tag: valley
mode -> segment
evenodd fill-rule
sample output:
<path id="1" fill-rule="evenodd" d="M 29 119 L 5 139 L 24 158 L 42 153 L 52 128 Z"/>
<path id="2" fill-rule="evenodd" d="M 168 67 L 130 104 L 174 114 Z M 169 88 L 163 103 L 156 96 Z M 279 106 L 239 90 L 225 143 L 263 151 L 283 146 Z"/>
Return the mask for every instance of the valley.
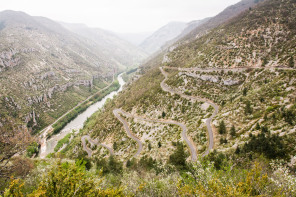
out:
<path id="1" fill-rule="evenodd" d="M 60 150 L 56 150 L 56 147 L 59 141 L 63 139 L 67 136 L 68 137 L 70 133 L 74 130 L 78 131 L 79 130 L 84 127 L 83 126 L 85 121 L 94 113 L 99 109 L 103 107 L 105 103 L 108 99 L 112 99 L 115 95 L 121 91 L 125 83 L 122 78 L 120 73 L 118 77 L 118 79 L 120 87 L 115 91 L 110 92 L 109 94 L 105 96 L 99 101 L 89 106 L 85 111 L 80 114 L 70 122 L 61 129 L 58 134 L 53 135 L 48 139 L 50 132 L 53 132 L 53 127 L 51 127 L 55 124 L 62 118 L 79 106 L 77 106 L 62 116 L 58 119 L 51 125 L 44 129 L 43 133 L 41 133 L 41 142 L 42 140 L 40 151 L 40 156 L 41 158 L 45 158 L 48 154 L 59 151 Z M 85 100 L 84 102 L 86 102 L 94 96 L 92 96 Z M 105 88 L 108 89 L 112 84 Z"/>
<path id="2" fill-rule="evenodd" d="M 223 10 L 218 15 L 188 22 L 170 22 L 144 38 L 142 34 L 117 33 L 80 24 L 57 22 L 46 18 L 31 16 L 22 12 L 8 11 L 0 12 L 0 180 L 0 196 L 231 196 L 296 196 L 296 190 L 296 28 L 296 2 L 292 0 L 241 0 Z M 137 44 L 130 43 L 123 37 L 128 37 Z M 134 40 L 128 35 L 135 35 Z"/>

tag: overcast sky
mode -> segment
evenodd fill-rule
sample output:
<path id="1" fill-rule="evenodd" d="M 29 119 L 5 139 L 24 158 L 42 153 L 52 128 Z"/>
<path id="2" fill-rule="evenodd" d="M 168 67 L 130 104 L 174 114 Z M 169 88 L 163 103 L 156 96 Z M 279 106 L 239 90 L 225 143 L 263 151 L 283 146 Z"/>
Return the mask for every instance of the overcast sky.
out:
<path id="1" fill-rule="evenodd" d="M 73 23 L 84 23 L 91 27 L 98 27 L 122 33 L 152 32 L 171 21 L 182 21 L 186 22 L 216 15 L 228 6 L 238 2 L 241 0 L 1 0 L 0 5 L 0 10 L 12 10 L 23 11 L 34 16 L 44 16 L 55 20 Z"/>

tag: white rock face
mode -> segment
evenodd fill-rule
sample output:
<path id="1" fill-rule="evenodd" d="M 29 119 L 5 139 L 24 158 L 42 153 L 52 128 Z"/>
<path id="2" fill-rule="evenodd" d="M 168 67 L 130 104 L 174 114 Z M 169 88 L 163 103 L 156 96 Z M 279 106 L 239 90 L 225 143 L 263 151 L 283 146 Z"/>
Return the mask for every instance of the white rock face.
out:
<path id="1" fill-rule="evenodd" d="M 201 109 L 206 110 L 207 110 L 210 105 L 208 103 L 204 103 L 201 105 Z"/>
<path id="2" fill-rule="evenodd" d="M 229 79 L 227 80 L 223 80 L 223 84 L 227 86 L 229 86 L 236 85 L 240 83 L 241 82 L 237 80 L 233 80 Z"/>

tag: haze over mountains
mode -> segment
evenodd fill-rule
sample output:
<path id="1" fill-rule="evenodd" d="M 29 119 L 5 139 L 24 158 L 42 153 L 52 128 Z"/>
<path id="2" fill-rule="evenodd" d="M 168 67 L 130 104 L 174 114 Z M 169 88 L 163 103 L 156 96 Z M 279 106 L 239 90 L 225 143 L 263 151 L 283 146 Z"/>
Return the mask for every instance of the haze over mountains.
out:
<path id="1" fill-rule="evenodd" d="M 101 88 L 105 80 L 110 80 L 113 74 L 130 66 L 136 65 L 147 56 L 146 54 L 136 47 L 106 31 L 98 29 L 91 29 L 81 25 L 67 25 L 68 29 L 56 22 L 43 17 L 32 17 L 22 12 L 8 11 L 4 11 L 0 13 L 0 22 L 1 26 L 0 35 L 1 45 L 0 43 L 1 56 L 0 65 L 1 85 L 0 90 L 3 97 L 1 104 L 3 114 L 6 110 L 9 114 L 13 109 L 14 116 L 26 122 L 33 121 L 35 126 L 39 128 L 49 123 L 59 114 L 64 113 L 72 107 L 79 101 Z M 94 87 L 89 93 L 89 87 Z M 64 93 L 69 95 L 65 97 Z"/>
<path id="2" fill-rule="evenodd" d="M 182 33 L 182 32 L 186 27 L 187 26 L 186 23 L 180 22 L 172 22 L 162 27 L 146 39 L 142 42 L 139 46 L 148 53 L 151 54 L 159 50 L 160 50 L 161 46 L 167 42 L 168 41 L 176 37 Z"/>
<path id="3" fill-rule="evenodd" d="M 97 28 L 90 28 L 85 25 L 81 24 L 75 24 L 61 23 L 64 27 L 73 32 L 92 41 L 96 44 L 99 49 L 103 49 L 102 52 L 118 63 L 124 66 L 132 66 L 140 63 L 143 59 L 147 57 L 147 54 L 139 48 L 120 38 L 113 33 L 108 31 Z"/>
<path id="4" fill-rule="evenodd" d="M 0 12 L 0 196 L 12 196 L 16 194 L 34 196 L 221 196 L 296 196 L 296 147 L 296 0 L 242 0 L 213 17 L 187 22 L 172 22 L 162 27 L 145 39 L 142 35 L 134 39 L 98 28 L 90 28 L 82 24 L 73 24 L 58 22 L 42 17 L 33 17 L 22 12 L 8 11 Z M 103 101 L 104 106 L 91 114 L 79 129 L 61 130 L 96 101 Z M 106 95 L 117 89 L 121 90 L 111 99 L 101 99 Z"/>
<path id="5" fill-rule="evenodd" d="M 183 22 L 171 22 L 164 26 L 160 28 L 147 38 L 138 45 L 140 48 L 150 55 L 156 52 L 163 50 L 172 45 L 179 40 L 191 38 L 202 35 L 208 31 L 212 29 L 234 17 L 253 6 L 257 3 L 253 0 L 242 0 L 236 4 L 228 7 L 216 16 L 209 18 L 204 18 L 206 19 L 192 21 L 187 23 Z"/>

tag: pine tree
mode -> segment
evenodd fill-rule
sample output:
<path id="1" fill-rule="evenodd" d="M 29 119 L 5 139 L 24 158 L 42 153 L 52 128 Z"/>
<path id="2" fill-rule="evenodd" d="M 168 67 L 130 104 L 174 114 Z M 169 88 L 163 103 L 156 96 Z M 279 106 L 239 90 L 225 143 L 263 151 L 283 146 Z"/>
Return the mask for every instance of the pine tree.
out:
<path id="1" fill-rule="evenodd" d="M 240 147 L 238 145 L 235 151 L 235 154 L 239 154 L 240 152 Z"/>
<path id="2" fill-rule="evenodd" d="M 223 119 L 220 123 L 218 132 L 220 133 L 218 134 L 226 134 L 226 127 L 224 122 Z"/>
<path id="3" fill-rule="evenodd" d="M 131 162 L 128 158 L 126 165 L 127 168 L 131 167 Z"/>
<path id="4" fill-rule="evenodd" d="M 159 149 L 162 145 L 160 141 L 158 143 L 158 147 Z"/>
<path id="5" fill-rule="evenodd" d="M 236 133 L 235 126 L 233 124 L 230 131 L 230 135 L 233 137 L 235 137 Z"/>
<path id="6" fill-rule="evenodd" d="M 289 62 L 289 67 L 294 67 L 294 63 L 295 65 L 293 57 L 290 57 Z"/>
<path id="7" fill-rule="evenodd" d="M 251 107 L 251 102 L 249 101 L 246 102 L 245 110 L 245 114 L 252 114 L 253 111 Z"/>
<path id="8" fill-rule="evenodd" d="M 256 130 L 260 130 L 260 126 L 258 122 L 256 125 Z"/>
<path id="9" fill-rule="evenodd" d="M 244 88 L 243 91 L 243 96 L 246 96 L 247 94 L 248 89 L 246 88 Z"/>

